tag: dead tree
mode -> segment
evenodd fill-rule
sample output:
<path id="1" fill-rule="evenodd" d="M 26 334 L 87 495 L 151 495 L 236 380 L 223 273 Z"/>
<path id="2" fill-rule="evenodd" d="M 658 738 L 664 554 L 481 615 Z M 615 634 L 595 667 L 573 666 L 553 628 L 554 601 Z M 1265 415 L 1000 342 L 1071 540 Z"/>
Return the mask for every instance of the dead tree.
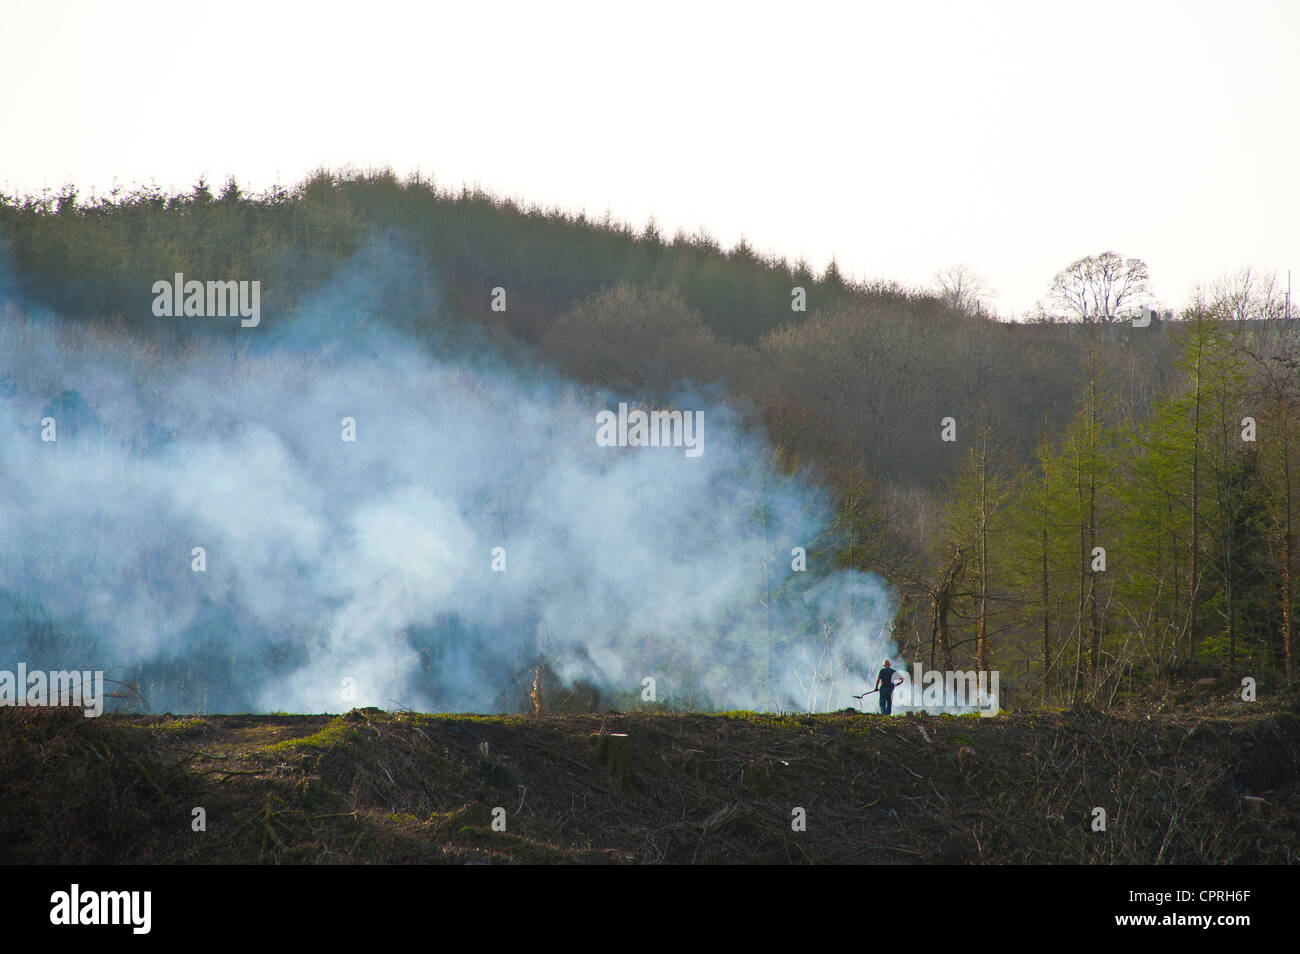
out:
<path id="1" fill-rule="evenodd" d="M 930 656 L 930 667 L 935 668 L 936 640 L 942 650 L 944 657 L 944 668 L 950 671 L 953 667 L 952 647 L 949 632 L 948 617 L 955 594 L 956 585 L 964 569 L 965 563 L 965 549 L 958 544 L 935 586 L 930 592 L 932 633 Z"/>

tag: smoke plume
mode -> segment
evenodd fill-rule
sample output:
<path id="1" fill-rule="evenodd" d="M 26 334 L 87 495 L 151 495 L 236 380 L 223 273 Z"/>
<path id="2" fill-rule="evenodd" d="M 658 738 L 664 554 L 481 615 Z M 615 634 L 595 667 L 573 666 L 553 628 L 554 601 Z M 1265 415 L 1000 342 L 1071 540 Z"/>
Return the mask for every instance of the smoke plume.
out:
<path id="1" fill-rule="evenodd" d="M 138 683 L 153 711 L 339 711 L 362 704 L 439 711 L 518 711 L 540 658 L 561 687 L 582 683 L 598 689 L 608 704 L 635 705 L 649 698 L 673 708 L 837 709 L 871 684 L 881 657 L 896 655 L 888 637 L 895 599 L 884 581 L 867 573 L 837 569 L 825 541 L 832 515 L 822 488 L 774 468 L 769 444 L 720 391 L 686 384 L 669 396 L 605 393 L 573 383 L 496 343 L 480 327 L 445 314 L 413 335 L 406 290 L 437 278 L 394 242 L 375 241 L 291 314 L 276 314 L 268 293 L 261 327 L 241 330 L 237 318 L 152 318 L 179 326 L 174 340 L 112 332 L 40 313 L 0 274 L 0 641 L 0 659 L 44 669 L 104 669 L 111 678 Z M 599 447 L 597 413 L 666 399 L 679 409 L 702 411 L 702 454 L 692 458 L 679 447 Z M 807 572 L 792 570 L 797 547 L 807 550 Z M 42 439 L 51 418 L 56 440 Z"/>

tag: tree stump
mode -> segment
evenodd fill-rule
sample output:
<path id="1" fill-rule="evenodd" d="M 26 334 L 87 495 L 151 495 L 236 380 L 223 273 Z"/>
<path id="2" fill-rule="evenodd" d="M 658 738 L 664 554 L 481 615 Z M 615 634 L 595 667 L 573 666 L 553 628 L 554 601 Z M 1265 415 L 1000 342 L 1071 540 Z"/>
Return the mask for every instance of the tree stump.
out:
<path id="1" fill-rule="evenodd" d="M 758 795 L 765 795 L 771 792 L 772 786 L 770 771 L 766 764 L 755 762 L 745 766 L 743 773 L 743 782 L 746 789 Z"/>
<path id="2" fill-rule="evenodd" d="M 627 790 L 633 790 L 633 782 L 630 766 L 630 745 L 628 733 L 592 733 L 589 737 L 589 742 L 593 747 L 593 758 L 596 763 L 604 766 L 607 772 Z"/>
<path id="3" fill-rule="evenodd" d="M 705 777 L 707 770 L 707 764 L 704 751 L 697 749 L 688 749 L 683 752 L 683 768 L 688 776 L 699 779 Z"/>
<path id="4" fill-rule="evenodd" d="M 978 762 L 976 752 L 972 747 L 966 746 L 962 746 L 957 753 L 957 760 L 959 769 L 965 774 L 969 774 L 976 769 Z"/>

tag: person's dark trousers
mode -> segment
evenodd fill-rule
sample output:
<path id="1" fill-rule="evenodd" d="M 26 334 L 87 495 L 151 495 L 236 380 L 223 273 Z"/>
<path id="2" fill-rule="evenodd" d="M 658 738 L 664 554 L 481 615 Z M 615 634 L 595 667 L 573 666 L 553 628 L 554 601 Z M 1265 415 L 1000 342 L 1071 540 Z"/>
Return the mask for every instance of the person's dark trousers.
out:
<path id="1" fill-rule="evenodd" d="M 892 692 L 887 692 L 882 690 L 880 694 L 880 710 L 881 714 L 888 715 L 892 714 Z"/>

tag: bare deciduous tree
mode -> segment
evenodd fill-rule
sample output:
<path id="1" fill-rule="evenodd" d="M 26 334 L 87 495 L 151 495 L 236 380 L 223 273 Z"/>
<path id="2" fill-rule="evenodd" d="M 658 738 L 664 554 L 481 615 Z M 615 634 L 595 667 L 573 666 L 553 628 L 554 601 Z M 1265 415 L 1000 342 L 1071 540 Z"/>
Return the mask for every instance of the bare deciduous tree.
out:
<path id="1" fill-rule="evenodd" d="M 1261 271 L 1249 266 L 1245 266 L 1235 272 L 1221 277 L 1211 284 L 1208 290 L 1198 295 L 1211 315 L 1222 320 L 1267 320 L 1281 318 L 1285 316 L 1285 301 L 1284 292 L 1278 284 L 1276 273 Z"/>
<path id="2" fill-rule="evenodd" d="M 1085 322 L 1114 323 L 1140 307 L 1148 295 L 1149 277 L 1148 265 L 1140 259 L 1123 257 L 1112 250 L 1100 254 L 1081 258 L 1062 269 L 1054 278 L 1050 292 L 1051 301 L 1067 316 Z"/>
<path id="3" fill-rule="evenodd" d="M 986 301 L 993 293 L 985 278 L 962 262 L 942 268 L 935 273 L 934 282 L 941 297 L 950 307 L 980 316 L 986 312 Z"/>

